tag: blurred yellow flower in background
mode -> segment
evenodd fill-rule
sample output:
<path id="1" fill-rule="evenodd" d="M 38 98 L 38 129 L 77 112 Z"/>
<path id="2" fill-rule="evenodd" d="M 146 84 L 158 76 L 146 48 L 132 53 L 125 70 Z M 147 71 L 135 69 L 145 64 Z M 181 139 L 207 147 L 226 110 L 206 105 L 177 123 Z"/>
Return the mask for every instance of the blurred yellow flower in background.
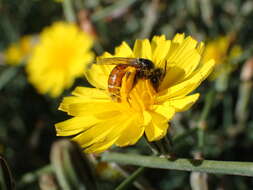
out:
<path id="1" fill-rule="evenodd" d="M 203 56 L 203 62 L 205 62 L 210 59 L 214 59 L 216 64 L 215 69 L 211 76 L 211 80 L 217 78 L 220 74 L 224 72 L 228 72 L 233 69 L 232 65 L 226 65 L 226 63 L 228 63 L 232 60 L 240 56 L 242 52 L 242 48 L 238 45 L 233 45 L 234 37 L 231 33 L 230 35 L 222 36 L 207 43 Z"/>
<path id="2" fill-rule="evenodd" d="M 36 46 L 26 68 L 28 75 L 28 80 L 34 85 L 38 92 L 43 94 L 48 93 L 53 97 L 57 97 L 62 93 L 64 89 L 70 88 L 75 79 L 83 74 L 87 64 L 93 60 L 94 56 L 93 52 L 91 50 L 93 43 L 93 38 L 89 35 L 83 32 L 74 24 L 67 23 L 61 22 L 57 22 L 50 26 L 44 29 L 40 35 L 40 41 Z"/>
<path id="3" fill-rule="evenodd" d="M 64 98 L 59 109 L 75 117 L 59 123 L 55 125 L 58 136 L 70 136 L 74 135 L 73 140 L 77 142 L 89 153 L 99 153 L 105 150 L 114 144 L 118 146 L 134 145 L 145 133 L 148 141 L 157 141 L 165 136 L 169 127 L 168 121 L 170 121 L 176 112 L 181 112 L 187 110 L 197 101 L 199 94 L 197 93 L 190 95 L 210 73 L 214 65 L 213 60 L 200 64 L 201 55 L 204 47 L 203 43 L 199 43 L 191 37 L 186 37 L 182 34 L 177 34 L 173 40 L 166 40 L 165 35 L 153 37 L 151 43 L 148 39 L 140 40 L 136 40 L 133 50 L 124 41 L 120 46 L 115 49 L 115 54 L 105 53 L 100 58 L 116 57 L 139 58 L 144 58 L 152 61 L 156 68 L 166 69 L 165 75 L 159 87 L 156 90 L 149 79 L 140 78 L 136 82 L 130 92 L 127 80 L 133 76 L 125 75 L 122 80 L 121 90 L 120 91 L 121 101 L 117 101 L 113 100 L 108 92 L 108 77 L 115 65 L 103 65 L 93 64 L 90 70 L 86 70 L 86 76 L 89 82 L 97 88 L 78 87 L 73 91 L 72 96 Z M 129 68 L 133 73 L 135 68 Z"/>
<path id="4" fill-rule="evenodd" d="M 4 59 L 6 63 L 12 65 L 16 65 L 20 63 L 25 59 L 27 58 L 27 57 L 31 52 L 34 46 L 34 40 L 32 36 L 26 35 L 28 36 L 24 36 L 16 43 L 12 43 L 4 52 Z"/>

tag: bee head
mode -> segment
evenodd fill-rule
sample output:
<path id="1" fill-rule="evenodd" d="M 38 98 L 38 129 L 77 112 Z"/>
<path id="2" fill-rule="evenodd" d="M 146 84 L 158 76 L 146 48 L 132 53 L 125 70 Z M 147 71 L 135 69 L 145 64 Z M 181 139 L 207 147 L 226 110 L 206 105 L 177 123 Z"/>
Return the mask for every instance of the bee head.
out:
<path id="1" fill-rule="evenodd" d="M 159 68 L 157 68 L 153 70 L 150 75 L 149 78 L 154 88 L 157 90 L 164 75 L 163 70 Z"/>

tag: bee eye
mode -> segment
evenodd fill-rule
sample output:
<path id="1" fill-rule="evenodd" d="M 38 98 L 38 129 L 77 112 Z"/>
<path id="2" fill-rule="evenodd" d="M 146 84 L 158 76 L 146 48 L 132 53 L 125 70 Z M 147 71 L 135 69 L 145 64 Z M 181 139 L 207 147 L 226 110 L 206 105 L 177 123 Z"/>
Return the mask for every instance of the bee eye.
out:
<path id="1" fill-rule="evenodd" d="M 152 77 L 151 80 L 152 83 L 155 84 L 159 81 L 158 80 L 156 77 Z"/>

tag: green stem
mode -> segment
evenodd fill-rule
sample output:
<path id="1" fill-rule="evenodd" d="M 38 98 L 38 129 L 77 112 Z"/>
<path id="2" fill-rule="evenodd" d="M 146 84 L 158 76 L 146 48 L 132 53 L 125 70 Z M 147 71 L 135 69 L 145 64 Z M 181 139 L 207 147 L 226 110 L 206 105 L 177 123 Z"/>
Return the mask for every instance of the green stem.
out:
<path id="1" fill-rule="evenodd" d="M 111 153 L 104 153 L 101 157 L 102 161 L 117 162 L 115 163 L 124 164 L 135 165 L 144 167 L 166 169 L 188 171 L 202 172 L 218 174 L 236 175 L 245 176 L 253 176 L 253 162 L 246 162 L 224 161 L 205 160 L 189 159 L 181 159 L 183 158 L 175 159 L 170 159 L 151 156 L 145 156 L 133 154 Z"/>
<path id="2" fill-rule="evenodd" d="M 76 21 L 75 12 L 72 4 L 72 0 L 64 0 L 62 6 L 63 4 L 63 9 L 65 17 L 68 22 L 74 22 Z"/>
<path id="3" fill-rule="evenodd" d="M 139 167 L 138 169 L 127 178 L 114 190 L 124 190 L 128 188 L 136 179 L 137 178 L 142 174 L 145 169 L 145 167 Z"/>
<path id="4" fill-rule="evenodd" d="M 122 8 L 124 9 L 130 6 L 137 1 L 135 0 L 123 0 L 119 1 L 114 1 L 117 2 L 113 4 L 102 9 L 97 11 L 91 16 L 91 20 L 94 22 L 95 22 L 106 17 L 110 15 L 116 10 L 122 9 Z"/>
<path id="5" fill-rule="evenodd" d="M 17 186 L 20 188 L 26 185 L 27 184 L 31 183 L 35 181 L 39 178 L 40 175 L 47 173 L 51 173 L 53 170 L 52 166 L 51 165 L 47 165 L 35 171 L 27 173 L 24 175 L 22 177 L 18 183 Z"/>
<path id="6" fill-rule="evenodd" d="M 205 137 L 204 133 L 206 126 L 205 127 L 205 122 L 210 111 L 213 103 L 213 101 L 215 97 L 215 90 L 211 89 L 206 96 L 205 101 L 204 107 L 201 114 L 200 119 L 198 123 L 197 129 L 198 129 L 197 133 L 198 143 L 198 147 L 201 152 L 203 152 L 204 142 L 204 137 Z"/>
<path id="7" fill-rule="evenodd" d="M 206 96 L 205 103 L 203 110 L 200 117 L 200 121 L 202 121 L 206 120 L 207 117 L 210 111 L 215 95 L 215 90 L 213 89 L 211 89 Z"/>
<path id="8" fill-rule="evenodd" d="M 17 74 L 20 69 L 20 67 L 11 66 L 1 73 L 0 78 L 0 90 L 4 88 Z"/>

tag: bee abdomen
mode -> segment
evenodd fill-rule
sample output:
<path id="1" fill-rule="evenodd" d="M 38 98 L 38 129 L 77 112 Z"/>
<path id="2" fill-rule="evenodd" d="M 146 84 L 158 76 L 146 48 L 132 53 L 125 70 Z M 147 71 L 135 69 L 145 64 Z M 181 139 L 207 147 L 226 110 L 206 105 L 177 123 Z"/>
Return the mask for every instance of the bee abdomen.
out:
<path id="1" fill-rule="evenodd" d="M 128 66 L 129 65 L 118 65 L 114 67 L 109 76 L 108 81 L 108 90 L 112 95 L 119 96 L 120 94 L 120 88 L 122 83 L 122 79 L 124 76 L 126 72 L 127 71 L 125 71 Z"/>

